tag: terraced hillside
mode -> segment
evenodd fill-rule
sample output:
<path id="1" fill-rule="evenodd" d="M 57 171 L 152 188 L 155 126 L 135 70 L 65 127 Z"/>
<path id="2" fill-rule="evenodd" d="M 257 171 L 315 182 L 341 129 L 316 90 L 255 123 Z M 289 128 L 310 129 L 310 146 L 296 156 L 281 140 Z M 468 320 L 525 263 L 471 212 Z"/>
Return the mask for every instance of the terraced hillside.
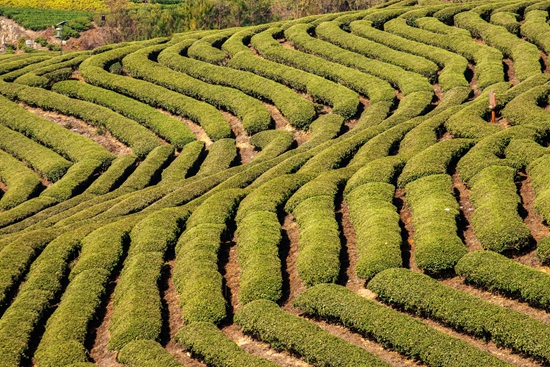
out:
<path id="1" fill-rule="evenodd" d="M 544 265 L 550 258 L 550 113 L 550 76 L 547 59 L 550 48 L 549 1 L 512 1 L 449 3 L 427 0 L 404 0 L 358 12 L 323 15 L 254 27 L 186 33 L 167 38 L 106 46 L 89 52 L 0 56 L 0 366 L 314 366 L 540 366 L 550 364 L 550 269 Z M 490 122 L 489 93 L 496 94 L 495 123 Z"/>

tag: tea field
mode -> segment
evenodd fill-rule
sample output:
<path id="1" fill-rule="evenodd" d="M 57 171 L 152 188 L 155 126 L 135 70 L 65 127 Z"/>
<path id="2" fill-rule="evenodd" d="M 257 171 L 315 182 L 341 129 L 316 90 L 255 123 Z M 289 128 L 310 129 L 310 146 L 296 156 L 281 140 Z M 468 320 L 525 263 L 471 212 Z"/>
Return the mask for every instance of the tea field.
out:
<path id="1" fill-rule="evenodd" d="M 549 1 L 480 1 L 453 3 L 434 0 L 393 0 L 368 10 L 315 16 L 252 27 L 190 32 L 146 41 L 108 45 L 91 51 L 0 56 L 0 367 L 185 366 L 247 367 L 252 366 L 547 366 L 550 362 L 550 140 Z"/>

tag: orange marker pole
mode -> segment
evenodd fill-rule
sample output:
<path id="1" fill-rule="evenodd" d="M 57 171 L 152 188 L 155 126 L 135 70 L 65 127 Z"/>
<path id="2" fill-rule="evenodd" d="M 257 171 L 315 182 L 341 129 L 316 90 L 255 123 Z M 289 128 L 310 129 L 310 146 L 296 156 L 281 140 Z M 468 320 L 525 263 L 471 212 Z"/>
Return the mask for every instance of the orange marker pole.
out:
<path id="1" fill-rule="evenodd" d="M 489 96 L 489 108 L 491 111 L 491 122 L 494 124 L 496 120 L 496 115 L 495 110 L 497 105 L 496 100 L 496 95 L 494 91 L 490 91 Z"/>

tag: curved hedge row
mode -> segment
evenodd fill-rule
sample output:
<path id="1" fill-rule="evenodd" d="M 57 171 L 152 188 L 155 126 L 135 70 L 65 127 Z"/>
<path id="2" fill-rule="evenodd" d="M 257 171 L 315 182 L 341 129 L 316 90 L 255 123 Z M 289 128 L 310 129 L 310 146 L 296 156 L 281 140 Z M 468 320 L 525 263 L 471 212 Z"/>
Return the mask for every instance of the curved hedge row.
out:
<path id="1" fill-rule="evenodd" d="M 137 340 L 129 343 L 123 348 L 120 351 L 117 356 L 118 361 L 129 367 L 155 367 L 159 366 L 168 367 L 183 367 L 184 365 L 180 363 L 164 348 L 157 342 L 150 340 Z"/>
<path id="2" fill-rule="evenodd" d="M 139 47 L 133 46 L 128 47 L 124 47 L 96 55 L 85 60 L 80 66 L 79 71 L 82 76 L 88 83 L 129 96 L 154 107 L 160 107 L 174 114 L 189 118 L 202 126 L 220 127 L 221 137 L 227 136 L 231 131 L 224 127 L 227 123 L 220 112 L 213 106 L 208 104 L 182 95 L 151 83 L 110 73 L 103 69 L 115 61 L 118 61 L 129 53 L 136 51 Z M 219 136 L 211 136 L 215 139 Z"/>
<path id="3" fill-rule="evenodd" d="M 382 43 L 363 38 L 363 34 L 356 35 L 354 27 L 350 23 L 350 27 L 355 34 L 350 34 L 342 30 L 337 22 L 325 22 L 316 27 L 315 31 L 317 36 L 321 39 L 330 42 L 350 51 L 360 54 L 369 58 L 379 60 L 386 63 L 392 64 L 404 69 L 421 75 L 433 81 L 436 78 L 438 70 L 438 66 L 433 62 L 423 57 L 397 50 Z"/>
<path id="4" fill-rule="evenodd" d="M 36 174 L 22 163 L 10 155 L 1 150 L 0 151 L 0 181 L 7 185 L 8 190 L 0 196 L 0 210 L 5 210 L 10 209 L 26 201 L 27 200 L 40 189 L 41 183 L 40 179 L 37 174 Z"/>
<path id="5" fill-rule="evenodd" d="M 462 156 L 474 145 L 476 141 L 471 139 L 452 139 L 439 142 L 433 145 L 409 159 L 398 179 L 397 184 L 399 187 L 403 187 L 409 183 L 420 178 L 431 175 L 447 173 L 452 163 L 457 161 Z"/>
<path id="6" fill-rule="evenodd" d="M 209 366 L 218 367 L 247 367 L 251 366 L 264 367 L 276 367 L 278 364 L 256 356 L 247 353 L 240 348 L 212 323 L 204 322 L 195 322 L 182 328 L 176 335 L 176 340 L 195 355 L 200 356 Z"/>
<path id="7" fill-rule="evenodd" d="M 251 137 L 250 144 L 261 150 L 254 158 L 255 162 L 266 160 L 277 157 L 288 150 L 294 142 L 292 133 L 287 131 L 275 130 L 270 130 L 266 131 L 260 132 Z M 310 127 L 311 130 L 314 127 Z"/>
<path id="8" fill-rule="evenodd" d="M 395 268 L 386 270 L 380 273 L 368 283 L 368 288 L 377 294 L 378 298 L 387 303 L 415 313 L 424 315 L 444 323 L 460 331 L 469 333 L 480 338 L 490 339 L 498 345 L 546 361 L 550 360 L 550 326 L 543 322 L 511 309 L 499 306 L 445 285 L 425 275 L 408 270 Z"/>
<path id="9" fill-rule="evenodd" d="M 337 320 L 339 323 L 358 331 L 365 336 L 372 338 L 387 348 L 395 350 L 401 354 L 429 366 L 466 367 L 474 365 L 481 366 L 512 366 L 488 353 L 475 348 L 466 342 L 437 330 L 410 316 L 403 314 L 364 298 L 339 285 L 324 284 L 313 287 L 300 294 L 293 302 L 293 306 L 312 316 L 330 320 Z"/>
<path id="10" fill-rule="evenodd" d="M 95 177 L 101 170 L 103 166 L 103 162 L 92 159 L 84 159 L 71 166 L 63 177 L 40 193 L 40 196 L 45 196 L 54 198 L 59 202 L 67 200 L 75 195 L 80 194 L 83 190 Z"/>
<path id="11" fill-rule="evenodd" d="M 97 229 L 82 240 L 82 249 L 77 263 L 69 275 L 70 282 L 61 299 L 59 305 L 48 320 L 45 331 L 35 354 L 35 358 L 41 366 L 54 367 L 79 362 L 87 362 L 88 360 L 85 344 L 88 333 L 88 329 L 96 317 L 96 313 L 101 303 L 106 290 L 106 284 L 122 256 L 132 225 L 131 221 L 125 220 Z"/>
<path id="12" fill-rule="evenodd" d="M 161 171 L 166 167 L 173 156 L 174 152 L 174 147 L 170 145 L 164 145 L 153 149 L 141 163 L 137 167 L 122 184 L 120 188 L 128 188 L 134 190 L 140 190 L 159 180 Z"/>
<path id="13" fill-rule="evenodd" d="M 33 114 L 27 111 L 5 98 L 0 96 L 0 124 L 7 126 L 11 129 L 32 137 L 32 138 L 72 161 L 78 161 L 84 159 L 95 159 L 105 162 L 109 162 L 115 157 L 104 148 L 91 140 L 75 134 L 54 123 Z M 4 88 L 11 89 L 10 85 L 6 83 L 0 83 L 0 93 L 4 93 Z M 37 91 L 41 93 L 42 89 Z"/>
<path id="14" fill-rule="evenodd" d="M 70 97 L 85 100 L 111 109 L 118 113 L 147 127 L 162 138 L 166 139 L 177 148 L 180 149 L 186 144 L 196 139 L 192 132 L 186 125 L 175 119 L 161 113 L 149 106 L 136 100 L 102 88 L 97 87 L 76 81 L 71 80 L 57 83 L 53 85 L 52 90 Z"/>
<path id="15" fill-rule="evenodd" d="M 148 340 L 159 341 L 162 327 L 162 307 L 158 284 L 164 263 L 164 257 L 168 248 L 174 245 L 181 231 L 180 227 L 190 214 L 182 208 L 174 208 L 154 212 L 137 223 L 130 234 L 131 244 L 113 296 L 113 310 L 111 322 L 109 326 L 110 336 L 108 348 L 112 350 L 119 350 L 129 343 L 135 340 Z"/>
<path id="16" fill-rule="evenodd" d="M 215 106 L 229 110 L 243 120 L 243 126 L 247 132 L 252 133 L 267 129 L 270 123 L 270 116 L 268 110 L 257 100 L 236 89 L 208 84 L 216 77 L 226 80 L 226 86 L 234 87 L 227 73 L 228 69 L 218 67 L 203 62 L 180 56 L 180 52 L 185 52 L 190 43 L 185 41 L 168 48 L 161 46 L 152 46 L 129 55 L 123 59 L 124 65 L 133 75 L 158 84 L 182 94 L 205 101 Z M 230 135 L 228 123 L 223 126 L 203 125 L 204 128 L 214 140 Z M 148 55 L 162 51 L 158 57 L 159 64 L 148 59 Z M 233 73 L 231 78 L 236 77 Z"/>
<path id="17" fill-rule="evenodd" d="M 106 194 L 119 186 L 128 176 L 135 166 L 138 157 L 133 154 L 129 154 L 127 155 L 123 155 L 113 160 L 108 169 L 104 172 L 86 189 L 85 193 L 97 195 L 101 195 Z"/>
<path id="18" fill-rule="evenodd" d="M 539 62 L 540 54 L 536 46 L 522 40 L 508 32 L 505 28 L 487 23 L 475 12 L 464 12 L 456 15 L 454 19 L 457 26 L 468 30 L 475 37 L 480 37 L 489 44 L 497 48 L 506 55 L 512 58 L 514 62 L 514 68 L 517 78 L 522 81 L 535 74 L 541 73 L 540 63 Z"/>
<path id="19" fill-rule="evenodd" d="M 217 141 L 209 147 L 206 157 L 202 163 L 198 172 L 197 175 L 210 175 L 226 169 L 234 162 L 237 156 L 236 140 L 234 139 L 225 138 Z"/>
<path id="20" fill-rule="evenodd" d="M 465 278 L 466 282 L 482 287 L 491 291 L 498 291 L 520 299 L 533 305 L 546 309 L 550 309 L 550 296 L 548 292 L 550 288 L 550 276 L 547 274 L 536 269 L 521 264 L 495 252 L 491 251 L 475 251 L 466 255 L 459 261 L 455 267 L 456 273 Z"/>
<path id="21" fill-rule="evenodd" d="M 63 288 L 63 281 L 69 268 L 69 263 L 80 247 L 80 242 L 94 227 L 84 227 L 71 232 L 67 232 L 52 241 L 32 264 L 25 281 L 21 286 L 17 295 L 13 302 L 7 309 L 0 320 L 0 354 L 3 365 L 16 367 L 21 365 L 22 358 L 28 347 L 32 333 L 39 324 L 51 303 Z"/>
<path id="22" fill-rule="evenodd" d="M 340 254 L 341 250 L 340 229 L 335 217 L 335 198 L 348 177 L 342 176 L 337 170 L 330 173 L 324 174 L 301 187 L 286 203 L 285 210 L 291 212 L 295 217 L 300 229 L 299 243 L 299 254 L 295 264 L 299 277 L 306 286 L 311 286 L 322 283 L 334 283 L 338 280 L 340 273 Z"/>
<path id="23" fill-rule="evenodd" d="M 451 52 L 419 42 L 409 40 L 405 38 L 410 38 L 417 39 L 413 35 L 420 30 L 408 26 L 405 19 L 397 18 L 384 24 L 384 31 L 378 30 L 372 27 L 370 22 L 364 21 L 355 21 L 350 24 L 351 30 L 357 35 L 406 53 L 421 56 L 421 57 L 434 62 L 442 69 L 439 75 L 431 75 L 432 78 L 436 78 L 444 91 L 460 86 L 467 87 L 468 83 L 465 78 L 464 74 L 467 67 L 467 60 L 463 57 Z M 399 34 L 401 36 L 397 36 L 391 33 Z"/>
<path id="24" fill-rule="evenodd" d="M 500 252 L 511 249 L 520 249 L 528 245 L 531 237 L 530 231 L 518 213 L 518 207 L 521 202 L 521 198 L 517 192 L 517 188 L 514 181 L 516 173 L 514 168 L 502 166 L 492 166 L 485 169 L 472 178 L 470 182 L 471 188 L 470 199 L 475 209 L 471 217 L 471 222 L 477 238 L 484 249 Z"/>
<path id="25" fill-rule="evenodd" d="M 205 200 L 193 213 L 187 220 L 185 232 L 181 236 L 176 246 L 176 260 L 173 279 L 180 296 L 180 304 L 184 321 L 189 324 L 194 322 L 203 321 L 218 324 L 224 321 L 227 316 L 227 302 L 224 297 L 222 284 L 223 278 L 219 271 L 218 258 L 223 233 L 227 230 L 227 226 L 233 217 L 239 203 L 246 193 L 241 189 L 231 189 L 222 191 Z"/>
<path id="26" fill-rule="evenodd" d="M 277 348 L 282 349 L 302 357 L 306 362 L 314 365 L 331 367 L 342 366 L 359 366 L 386 367 L 390 365 L 378 357 L 357 346 L 352 344 L 325 331 L 313 323 L 284 311 L 274 302 L 266 300 L 257 300 L 246 305 L 235 314 L 235 322 L 242 328 L 245 333 L 253 335 Z"/>
<path id="27" fill-rule="evenodd" d="M 380 271 L 389 268 L 402 266 L 402 259 L 401 248 L 402 242 L 401 229 L 399 223 L 400 218 L 396 208 L 393 203 L 395 187 L 389 183 L 379 182 L 369 182 L 356 187 L 344 196 L 349 206 L 350 218 L 356 233 L 358 256 L 355 270 L 358 277 L 369 280 Z"/>
<path id="28" fill-rule="evenodd" d="M 521 35 L 527 38 L 527 40 L 535 44 L 543 50 L 547 55 L 550 51 L 550 28 L 547 22 L 548 12 L 545 10 L 533 10 L 525 13 L 524 22 L 520 27 L 521 31 Z"/>
<path id="29" fill-rule="evenodd" d="M 159 55 L 159 62 L 173 69 L 190 75 L 210 83 L 218 84 L 237 89 L 253 97 L 272 101 L 281 111 L 291 124 L 298 127 L 306 126 L 315 114 L 312 104 L 299 96 L 288 88 L 253 73 L 217 66 L 180 56 L 180 52 L 185 52 L 187 45 L 183 43 L 168 48 Z M 252 120 L 243 118 L 243 127 L 251 134 L 264 130 L 269 126 L 270 119 L 261 103 L 255 101 L 257 111 L 253 113 L 259 116 Z M 226 96 L 227 101 L 232 101 L 235 90 Z M 253 122 L 259 118 L 261 118 L 261 122 Z M 234 65 L 233 60 L 229 65 Z M 247 51 L 243 55 L 251 52 Z"/>
<path id="30" fill-rule="evenodd" d="M 394 90 L 388 82 L 374 76 L 359 71 L 355 69 L 320 58 L 315 56 L 300 52 L 288 52 L 289 50 L 282 52 L 279 50 L 277 54 L 281 53 L 280 57 L 282 61 L 290 65 L 342 84 L 355 91 L 368 97 L 371 103 L 382 101 L 392 101 L 395 97 Z M 285 37 L 297 47 L 300 48 L 300 44 L 306 44 L 311 40 L 313 40 L 307 32 L 312 26 L 308 24 L 298 24 L 285 30 Z"/>
<path id="31" fill-rule="evenodd" d="M 279 256 L 279 244 L 281 240 L 280 225 L 277 215 L 279 209 L 297 189 L 311 179 L 309 175 L 293 174 L 282 176 L 267 182 L 253 191 L 241 202 L 236 216 L 237 228 L 237 247 L 238 261 L 241 268 L 239 292 L 239 300 L 242 305 L 257 299 L 266 299 L 278 301 L 282 295 L 282 285 L 281 260 Z"/>
<path id="32" fill-rule="evenodd" d="M 205 142 L 201 141 L 195 141 L 185 145 L 179 154 L 166 169 L 162 171 L 162 181 L 163 183 L 179 181 L 184 179 L 195 171 L 200 163 L 200 160 L 204 153 Z"/>
<path id="33" fill-rule="evenodd" d="M 425 30 L 430 31 L 430 33 L 413 33 L 415 40 L 420 41 L 455 52 L 459 54 L 475 64 L 475 75 L 477 79 L 477 88 L 484 89 L 490 85 L 504 81 L 504 74 L 502 60 L 503 56 L 500 51 L 492 47 L 480 44 L 474 41 L 468 31 L 446 25 L 435 18 L 426 17 L 415 20 L 416 26 Z M 410 34 L 402 34 L 404 38 Z"/>
<path id="34" fill-rule="evenodd" d="M 452 270 L 459 259 L 467 253 L 467 249 L 457 234 L 457 220 L 460 213 L 458 204 L 452 192 L 452 178 L 446 174 L 438 174 L 424 177 L 410 183 L 405 187 L 406 191 L 407 204 L 410 208 L 413 214 L 415 260 L 419 268 L 431 274 L 437 274 Z"/>

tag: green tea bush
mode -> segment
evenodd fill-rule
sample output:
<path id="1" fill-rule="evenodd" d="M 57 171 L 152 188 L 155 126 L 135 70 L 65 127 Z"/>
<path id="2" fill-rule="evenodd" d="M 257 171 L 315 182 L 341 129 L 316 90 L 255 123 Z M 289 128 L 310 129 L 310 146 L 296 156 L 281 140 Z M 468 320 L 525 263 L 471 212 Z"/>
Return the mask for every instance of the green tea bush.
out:
<path id="1" fill-rule="evenodd" d="M 383 306 L 362 297 L 339 285 L 323 284 L 310 288 L 302 293 L 294 300 L 293 305 L 310 316 L 322 318 L 328 320 L 335 320 L 339 323 L 358 331 L 365 336 L 373 339 L 387 348 L 392 349 L 403 355 L 416 360 L 428 366 L 466 367 L 472 364 L 487 366 L 509 366 L 509 364 L 484 351 L 479 350 L 466 342 L 437 330 L 412 317 Z"/>
<path id="2" fill-rule="evenodd" d="M 176 360 L 168 351 L 157 342 L 150 340 L 137 340 L 129 343 L 123 348 L 122 348 L 117 356 L 119 362 L 131 367 L 154 367 L 158 366 L 169 367 L 182 367 L 183 365 Z"/>
<path id="3" fill-rule="evenodd" d="M 101 161 L 90 159 L 84 159 L 71 166 L 63 177 L 40 193 L 40 196 L 45 196 L 54 198 L 59 202 L 64 201 L 82 192 L 84 188 L 93 180 L 95 175 L 100 171 L 103 165 Z"/>
<path id="4" fill-rule="evenodd" d="M 372 27 L 370 22 L 364 21 L 356 21 L 351 23 L 350 27 L 354 34 L 372 40 L 369 42 L 379 43 L 393 49 L 398 50 L 407 55 L 413 54 L 422 59 L 426 59 L 436 64 L 436 74 L 426 75 L 434 79 L 436 78 L 444 91 L 460 86 L 467 87 L 468 83 L 464 77 L 464 73 L 467 67 L 467 61 L 465 58 L 445 50 L 425 44 L 423 38 L 416 34 L 420 32 L 423 37 L 422 31 L 407 25 L 405 19 L 398 18 L 385 23 L 384 27 L 385 31 L 378 30 Z M 443 69 L 436 76 L 438 67 Z M 421 42 L 412 41 L 405 38 L 414 39 Z M 401 34 L 401 37 L 397 36 L 391 33 Z"/>
<path id="5" fill-rule="evenodd" d="M 546 290 L 550 287 L 550 276 L 543 272 L 521 264 L 495 252 L 489 251 L 475 251 L 466 255 L 459 261 L 455 267 L 456 273 L 465 278 L 465 281 L 491 291 L 498 291 L 514 297 L 516 297 L 535 306 L 547 309 L 550 307 L 550 299 Z"/>
<path id="6" fill-rule="evenodd" d="M 195 322 L 182 328 L 176 335 L 176 340 L 183 345 L 185 349 L 191 351 L 193 355 L 197 355 L 209 365 L 215 367 L 246 367 L 250 366 L 267 367 L 275 367 L 277 364 L 268 360 L 247 353 L 231 340 L 220 330 L 213 323 L 203 322 Z"/>
<path id="7" fill-rule="evenodd" d="M 33 114 L 21 108 L 15 103 L 10 101 L 3 97 L 0 97 L 0 123 L 5 126 L 11 129 L 32 137 L 32 139 L 39 142 L 72 161 L 78 161 L 84 159 L 96 159 L 103 162 L 109 162 L 115 157 L 104 148 L 91 140 L 75 134 L 56 124 Z M 3 93 L 7 83 L 0 83 L 0 93 Z M 42 90 L 37 90 L 41 94 Z"/>
<path id="8" fill-rule="evenodd" d="M 534 43 L 546 53 L 550 52 L 550 28 L 547 22 L 548 13 L 547 10 L 533 10 L 526 13 L 524 18 L 525 22 L 521 25 L 520 29 L 521 35 L 525 37 L 530 42 Z"/>
<path id="9" fill-rule="evenodd" d="M 484 249 L 500 252 L 511 249 L 520 249 L 528 245 L 531 237 L 530 231 L 518 213 L 518 207 L 521 202 L 521 198 L 517 192 L 517 188 L 514 182 L 516 172 L 514 168 L 502 166 L 492 166 L 485 169 L 472 178 L 470 182 L 471 188 L 470 199 L 475 209 L 471 217 L 471 222 L 477 237 Z"/>
<path id="10" fill-rule="evenodd" d="M 332 172 L 322 175 L 301 187 L 287 202 L 285 209 L 293 214 L 300 228 L 299 245 L 299 253 L 296 263 L 298 274 L 303 283 L 307 286 L 323 283 L 333 283 L 337 281 L 340 273 L 340 257 L 341 248 L 339 227 L 335 217 L 335 198 L 346 179 L 339 175 L 337 170 Z"/>
<path id="11" fill-rule="evenodd" d="M 198 172 L 197 175 L 210 175 L 221 171 L 230 167 L 230 166 L 235 160 L 237 156 L 236 140 L 234 139 L 225 138 L 217 141 L 209 147 L 206 157 L 202 163 Z"/>
<path id="12" fill-rule="evenodd" d="M 399 215 L 393 201 L 395 187 L 389 183 L 379 182 L 370 182 L 356 187 L 344 196 L 349 206 L 350 218 L 357 235 L 358 260 L 356 266 L 357 277 L 368 280 L 381 271 L 388 268 L 402 266 L 401 247 L 402 242 L 401 231 L 399 224 Z"/>
<path id="13" fill-rule="evenodd" d="M 164 145 L 153 149 L 141 163 L 137 167 L 122 184 L 120 188 L 128 188 L 134 190 L 139 190 L 144 188 L 157 181 L 160 177 L 161 172 L 171 159 L 174 153 L 174 147 L 170 145 Z"/>
<path id="14" fill-rule="evenodd" d="M 192 58 L 198 60 L 206 62 L 213 64 L 217 64 L 222 65 L 226 60 L 227 56 L 224 51 L 221 50 L 214 47 L 208 42 L 202 39 L 201 40 L 197 40 L 191 45 L 187 51 L 187 55 Z M 223 38 L 220 43 L 223 43 Z"/>
<path id="15" fill-rule="evenodd" d="M 71 281 L 61 298 L 61 302 L 47 322 L 46 329 L 35 354 L 38 363 L 45 366 L 57 366 L 72 363 L 88 361 L 85 345 L 88 329 L 95 318 L 96 314 L 106 290 L 106 284 L 113 270 L 119 263 L 131 224 L 127 220 L 100 228 L 82 239 L 82 251 L 76 266 L 69 275 Z"/>
<path id="16" fill-rule="evenodd" d="M 100 88 L 76 81 L 72 80 L 56 83 L 51 89 L 57 92 L 61 93 L 70 97 L 84 100 L 110 108 L 128 118 L 138 122 L 152 130 L 156 134 L 172 143 L 179 150 L 186 144 L 196 139 L 190 129 L 179 121 L 163 114 L 151 107 L 134 99 Z"/>
<path id="17" fill-rule="evenodd" d="M 58 203 L 56 199 L 49 197 L 37 197 L 29 200 L 11 209 L 0 214 L 0 228 L 3 228 L 7 226 L 23 220 L 42 210 L 51 206 Z"/>
<path id="18" fill-rule="evenodd" d="M 519 95 L 510 101 L 502 111 L 501 114 L 508 120 L 510 125 L 516 125 L 536 122 L 538 124 L 550 124 L 550 118 L 547 116 L 548 112 L 538 106 L 545 105 L 550 94 L 550 86 L 545 84 L 528 90 L 528 91 Z"/>
<path id="19" fill-rule="evenodd" d="M 227 306 L 222 287 L 222 276 L 219 272 L 218 263 L 218 255 L 221 245 L 222 236 L 235 213 L 240 201 L 246 193 L 240 189 L 220 191 L 206 200 L 195 210 L 186 222 L 186 230 L 179 239 L 177 246 L 176 261 L 173 278 L 177 289 L 180 294 L 180 304 L 184 321 L 188 323 L 203 321 L 219 324 L 227 317 L 226 310 Z"/>
<path id="20" fill-rule="evenodd" d="M 115 137 L 132 148 L 135 154 L 140 157 L 144 157 L 153 149 L 161 144 L 157 137 L 149 130 L 134 121 L 124 117 L 108 109 L 89 102 L 77 100 L 55 93 L 38 88 L 26 87 L 17 93 L 17 99 L 31 105 L 39 107 L 46 110 L 53 110 L 61 113 L 79 118 L 97 127 L 103 127 L 110 132 Z"/>
<path id="21" fill-rule="evenodd" d="M 549 326 L 543 322 L 511 309 L 499 306 L 466 293 L 447 286 L 428 276 L 405 269 L 389 269 L 380 273 L 368 283 L 368 288 L 377 294 L 378 298 L 387 303 L 417 314 L 421 314 L 444 323 L 456 329 L 481 338 L 491 339 L 499 346 L 506 347 L 518 352 L 547 361 L 550 356 L 550 347 Z"/>
<path id="22" fill-rule="evenodd" d="M 4 366 L 19 366 L 30 341 L 31 334 L 41 321 L 47 308 L 63 288 L 63 284 L 69 265 L 69 261 L 73 258 L 80 247 L 80 241 L 94 228 L 83 228 L 71 232 L 67 232 L 50 243 L 31 266 L 25 282 L 21 286 L 17 296 L 5 312 L 0 322 L 0 353 Z"/>
<path id="23" fill-rule="evenodd" d="M 520 28 L 520 24 L 518 21 L 519 15 L 515 13 L 502 11 L 503 12 L 492 12 L 490 19 L 490 23 L 495 25 L 504 27 L 512 34 L 518 36 Z"/>
<path id="24" fill-rule="evenodd" d="M 288 150 L 294 142 L 292 133 L 280 130 L 268 130 L 257 133 L 250 138 L 250 144 L 261 150 L 254 158 L 255 162 L 272 159 L 276 157 Z M 314 129 L 311 125 L 309 129 Z"/>
<path id="25" fill-rule="evenodd" d="M 205 143 L 202 141 L 195 141 L 185 145 L 179 154 L 166 169 L 162 171 L 162 183 L 179 181 L 184 179 L 196 170 L 201 158 L 204 154 Z"/>
<path id="26" fill-rule="evenodd" d="M 154 63 L 146 58 L 151 52 L 160 51 L 164 46 L 154 46 L 127 56 L 123 61 L 125 67 L 134 75 L 185 95 L 205 101 L 217 107 L 227 109 L 243 120 L 243 126 L 247 132 L 252 133 L 267 129 L 270 123 L 270 116 L 268 111 L 262 103 L 240 91 L 222 86 L 216 86 L 209 83 L 227 85 L 235 88 L 232 81 L 233 71 L 196 60 L 180 56 L 180 52 L 185 52 L 189 43 L 185 41 L 168 48 L 159 55 L 159 63 Z M 230 136 L 230 129 L 227 123 L 215 125 L 202 125 L 214 140 Z"/>
<path id="27" fill-rule="evenodd" d="M 541 72 L 539 62 L 540 54 L 536 46 L 522 40 L 511 34 L 503 27 L 490 24 L 484 21 L 479 15 L 474 12 L 463 12 L 455 16 L 455 25 L 470 31 L 473 37 L 481 37 L 484 41 L 500 50 L 505 55 L 511 57 L 514 61 L 514 68 L 516 75 L 521 82 L 531 76 Z"/>
<path id="28" fill-rule="evenodd" d="M 400 173 L 406 162 L 406 157 L 399 155 L 394 156 L 389 156 L 376 159 L 366 164 L 350 177 L 350 178 L 347 182 L 344 193 L 348 194 L 356 188 L 370 182 L 381 182 L 391 184 L 395 181 L 395 179 Z"/>
<path id="29" fill-rule="evenodd" d="M 504 81 L 504 74 L 502 60 L 503 56 L 501 52 L 495 48 L 483 45 L 474 41 L 468 31 L 443 24 L 436 17 L 431 18 L 430 17 L 417 19 L 415 23 L 418 27 L 431 32 L 429 33 L 413 33 L 417 40 L 458 53 L 476 65 L 475 74 L 478 82 L 476 86 L 480 89 L 484 89 L 490 85 Z M 402 34 L 405 38 L 408 35 Z"/>
<path id="30" fill-rule="evenodd" d="M 389 366 L 388 364 L 366 350 L 341 339 L 325 331 L 318 326 L 306 320 L 285 311 L 272 301 L 264 300 L 257 300 L 246 305 L 235 314 L 235 321 L 247 334 L 251 334 L 263 341 L 269 343 L 276 348 L 285 350 L 301 357 L 308 363 L 321 366 L 373 366 Z"/>
<path id="31" fill-rule="evenodd" d="M 467 253 L 467 249 L 457 234 L 457 220 L 460 213 L 458 204 L 452 192 L 452 178 L 446 174 L 437 174 L 424 177 L 410 183 L 405 187 L 406 191 L 407 204 L 411 209 L 413 217 L 415 252 L 415 259 L 419 268 L 431 274 L 437 274 L 452 270 L 459 259 Z"/>
<path id="32" fill-rule="evenodd" d="M 283 52 L 277 48 L 278 51 L 273 55 L 275 61 L 279 60 L 284 63 L 342 84 L 355 91 L 368 97 L 371 103 L 382 101 L 391 101 L 395 97 L 393 89 L 389 83 L 379 78 L 359 71 L 350 67 L 343 66 L 318 57 L 301 52 L 286 52 L 292 50 L 287 50 Z M 306 32 L 312 27 L 308 24 L 298 24 L 285 30 L 285 37 L 299 49 L 301 49 L 301 44 L 307 44 L 311 41 L 315 43 L 314 39 Z M 270 55 L 271 48 L 266 50 Z"/>
<path id="33" fill-rule="evenodd" d="M 38 56 L 30 56 L 20 60 L 16 60 L 4 62 L 2 64 L 0 67 L 0 75 L 5 74 L 17 69 L 23 68 L 23 67 L 49 59 L 52 56 L 48 55 L 40 55 Z"/>
<path id="34" fill-rule="evenodd" d="M 86 193 L 97 195 L 102 195 L 107 193 L 118 187 L 129 175 L 134 168 L 138 157 L 133 154 L 127 154 L 116 158 L 111 164 L 108 169 L 104 172 L 86 189 Z"/>
<path id="35" fill-rule="evenodd" d="M 129 96 L 154 107 L 160 107 L 174 114 L 189 118 L 202 126 L 212 126 L 212 135 L 218 127 L 222 137 L 228 136 L 230 133 L 229 127 L 224 127 L 227 123 L 222 114 L 213 106 L 182 95 L 178 93 L 170 91 L 165 88 L 143 81 L 132 78 L 129 78 L 109 73 L 104 68 L 115 60 L 119 60 L 127 54 L 135 51 L 141 47 L 128 46 L 101 53 L 89 58 L 81 64 L 79 71 L 83 77 L 88 83 Z M 211 135 L 211 138 L 220 138 L 217 136 Z"/>
<path id="36" fill-rule="evenodd" d="M 420 178 L 431 175 L 448 173 L 451 164 L 457 161 L 462 156 L 475 144 L 475 140 L 469 139 L 453 139 L 442 141 L 435 144 L 409 159 L 398 179 L 397 184 L 399 187 L 403 187 L 409 183 Z"/>
<path id="37" fill-rule="evenodd" d="M 534 203 L 533 202 L 535 208 L 543 217 L 544 221 L 548 222 L 550 219 L 550 212 L 548 209 L 548 204 L 550 197 L 549 173 L 548 169 L 550 166 L 550 158 L 546 155 L 543 156 L 535 160 L 529 165 L 527 167 L 527 173 L 529 174 L 536 197 Z"/>
<path id="38" fill-rule="evenodd" d="M 22 163 L 10 155 L 1 150 L 0 151 L 0 180 L 7 185 L 8 189 L 0 198 L 0 210 L 5 210 L 13 208 L 29 199 L 32 196 L 40 189 L 41 183 L 40 179 L 37 174 L 28 168 Z"/>

